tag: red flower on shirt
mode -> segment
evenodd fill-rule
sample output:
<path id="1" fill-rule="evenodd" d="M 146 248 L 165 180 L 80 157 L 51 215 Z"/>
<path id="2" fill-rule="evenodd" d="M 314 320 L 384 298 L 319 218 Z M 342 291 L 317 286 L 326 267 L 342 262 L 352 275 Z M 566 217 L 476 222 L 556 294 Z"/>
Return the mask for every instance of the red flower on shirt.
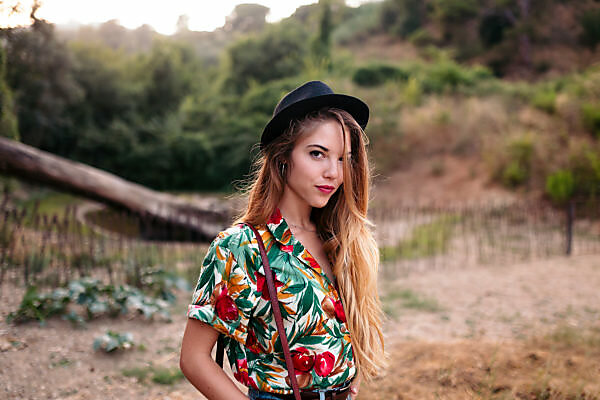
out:
<path id="1" fill-rule="evenodd" d="M 253 379 L 249 377 L 248 370 L 247 359 L 237 359 L 236 362 L 237 372 L 234 373 L 234 377 L 240 382 L 248 387 L 251 387 L 255 389 L 259 389 Z"/>
<path id="2" fill-rule="evenodd" d="M 284 251 L 290 253 L 294 252 L 293 251 L 293 245 L 280 245 L 280 248 Z"/>
<path id="3" fill-rule="evenodd" d="M 267 222 L 267 224 L 278 224 L 281 222 L 282 218 L 282 216 L 280 211 L 277 207 L 276 209 Z"/>
<path id="4" fill-rule="evenodd" d="M 261 292 L 261 297 L 265 300 L 270 300 L 270 296 L 269 294 L 268 287 L 265 275 L 261 274 L 257 271 L 256 270 L 255 274 L 257 289 L 257 291 Z M 276 279 L 274 280 L 276 289 L 285 285 L 281 282 L 280 281 Z"/>
<path id="5" fill-rule="evenodd" d="M 332 370 L 335 362 L 335 356 L 331 352 L 327 351 L 317 355 L 315 360 L 314 369 L 316 374 L 322 377 L 328 376 Z"/>
<path id="6" fill-rule="evenodd" d="M 334 302 L 334 310 L 336 318 L 340 321 L 344 323 L 346 323 L 346 318 L 344 309 L 341 301 L 339 300 Z"/>
<path id="7" fill-rule="evenodd" d="M 310 371 L 313 367 L 315 362 L 315 356 L 309 352 L 305 347 L 299 347 L 291 352 L 292 362 L 293 360 L 294 369 L 299 372 L 306 372 Z"/>
<path id="8" fill-rule="evenodd" d="M 233 300 L 228 294 L 227 287 L 223 284 L 221 292 L 216 299 L 215 304 L 216 313 L 221 320 L 229 322 L 234 321 L 238 318 L 238 309 Z"/>
<path id="9" fill-rule="evenodd" d="M 253 352 L 258 354 L 266 352 L 258 342 L 257 339 L 255 332 L 251 329 L 248 329 L 248 334 L 246 342 L 246 347 L 252 351 Z"/>
<path id="10" fill-rule="evenodd" d="M 308 254 L 305 257 L 305 258 L 309 263 L 309 264 L 313 269 L 320 270 L 320 266 L 316 260 L 312 255 Z"/>

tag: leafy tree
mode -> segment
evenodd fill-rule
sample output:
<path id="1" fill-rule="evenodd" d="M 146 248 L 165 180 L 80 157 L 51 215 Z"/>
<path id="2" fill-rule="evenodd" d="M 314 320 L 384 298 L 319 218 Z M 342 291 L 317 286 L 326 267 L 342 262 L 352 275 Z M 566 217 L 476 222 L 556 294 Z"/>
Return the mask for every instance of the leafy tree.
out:
<path id="1" fill-rule="evenodd" d="M 241 93 L 248 89 L 252 82 L 263 83 L 274 80 L 295 75 L 302 71 L 307 51 L 307 34 L 298 24 L 291 22 L 281 23 L 270 27 L 259 35 L 246 38 L 235 43 L 227 49 L 225 71 L 226 69 L 225 86 L 237 93 Z"/>
<path id="2" fill-rule="evenodd" d="M 224 31 L 232 31 L 245 33 L 262 31 L 266 23 L 266 16 L 269 12 L 269 8 L 258 4 L 238 4 L 230 15 L 226 18 L 226 22 L 224 26 Z"/>
<path id="3" fill-rule="evenodd" d="M 16 116 L 14 112 L 14 106 L 12 92 L 5 81 L 6 69 L 6 58 L 4 49 L 0 46 L 0 136 L 6 137 L 17 140 L 19 136 Z"/>
<path id="4" fill-rule="evenodd" d="M 421 0 L 385 0 L 382 4 L 380 10 L 380 23 L 384 31 L 402 37 L 407 37 L 412 33 L 424 25 L 426 19 L 427 9 L 427 3 Z"/>
<path id="5" fill-rule="evenodd" d="M 317 33 L 313 39 L 311 45 L 312 55 L 317 60 L 323 60 L 328 63 L 330 59 L 331 38 L 331 34 L 333 30 L 333 26 L 331 5 L 329 0 L 320 0 L 321 14 L 319 20 L 319 28 Z"/>
<path id="6" fill-rule="evenodd" d="M 144 103 L 142 112 L 148 117 L 162 116 L 178 109 L 181 101 L 190 92 L 195 74 L 200 72 L 196 67 L 200 65 L 191 48 L 180 43 L 168 42 L 156 42 L 149 55 L 143 57 L 141 65 L 142 69 L 139 73 L 145 75 Z"/>
<path id="7" fill-rule="evenodd" d="M 42 20 L 34 19 L 32 26 L 28 28 L 6 29 L 0 32 L 4 41 L 7 60 L 6 81 L 13 90 L 21 139 L 25 143 L 59 154 L 67 154 L 74 139 L 71 122 L 68 116 L 68 108 L 82 99 L 83 92 L 74 79 L 72 72 L 72 59 L 65 45 L 57 40 L 54 33 L 54 26 Z"/>

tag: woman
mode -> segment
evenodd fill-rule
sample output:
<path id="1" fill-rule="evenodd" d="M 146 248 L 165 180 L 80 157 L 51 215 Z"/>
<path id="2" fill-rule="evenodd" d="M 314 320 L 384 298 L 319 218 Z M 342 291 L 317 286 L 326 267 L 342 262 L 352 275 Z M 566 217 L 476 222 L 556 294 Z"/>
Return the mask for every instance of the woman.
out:
<path id="1" fill-rule="evenodd" d="M 373 377 L 383 365 L 383 338 L 380 327 L 382 314 L 377 293 L 376 277 L 378 262 L 377 246 L 368 228 L 367 212 L 369 175 L 363 130 L 368 120 L 369 110 L 365 103 L 354 97 L 335 93 L 322 81 L 310 81 L 288 93 L 278 104 L 261 137 L 262 156 L 257 165 L 246 211 L 231 228 L 219 234 L 209 248 L 188 313 L 188 320 L 182 343 L 180 366 L 187 379 L 209 399 L 293 399 L 292 391 L 265 281 L 265 274 L 254 233 L 244 222 L 254 225 L 262 237 L 273 273 L 296 377 L 303 398 L 356 398 L 361 379 Z M 249 388 L 247 398 L 211 358 L 211 351 L 219 335 L 223 333 L 228 356 L 235 378 Z"/>

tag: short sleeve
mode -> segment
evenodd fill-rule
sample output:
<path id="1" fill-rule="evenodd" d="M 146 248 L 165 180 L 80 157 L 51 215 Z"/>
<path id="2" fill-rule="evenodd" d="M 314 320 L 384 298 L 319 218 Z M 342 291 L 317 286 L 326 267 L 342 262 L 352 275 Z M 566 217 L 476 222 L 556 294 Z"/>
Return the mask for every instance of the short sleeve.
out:
<path id="1" fill-rule="evenodd" d="M 198 281 L 193 294 L 192 302 L 188 307 L 187 317 L 194 318 L 213 326 L 220 333 L 230 336 L 243 345 L 247 342 L 248 322 L 256 303 L 255 294 L 256 284 L 249 278 L 245 264 L 237 262 L 230 248 L 232 241 L 227 241 L 227 246 L 218 237 L 211 244 L 202 264 Z"/>

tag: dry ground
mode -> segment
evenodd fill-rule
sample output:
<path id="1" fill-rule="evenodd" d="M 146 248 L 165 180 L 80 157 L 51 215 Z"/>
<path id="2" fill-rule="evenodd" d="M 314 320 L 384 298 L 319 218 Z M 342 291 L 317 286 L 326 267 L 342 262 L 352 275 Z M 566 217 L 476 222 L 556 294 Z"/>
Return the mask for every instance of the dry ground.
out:
<path id="1" fill-rule="evenodd" d="M 385 329 L 391 364 L 382 378 L 362 388 L 360 399 L 466 399 L 470 398 L 503 399 L 600 399 L 600 290 L 600 256 L 579 256 L 508 266 L 486 266 L 408 273 L 382 285 L 382 297 L 390 316 Z M 90 322 L 85 330 L 72 328 L 68 322 L 53 318 L 43 328 L 37 323 L 8 326 L 4 320 L 8 312 L 18 306 L 20 295 L 17 291 L 7 292 L 4 286 L 0 305 L 0 399 L 188 399 L 203 398 L 183 379 L 171 385 L 156 384 L 148 377 L 142 380 L 124 376 L 123 371 L 151 366 L 177 369 L 178 352 L 185 323 L 185 308 L 190 294 L 182 293 L 172 311 L 173 323 L 143 321 L 142 317 L 97 320 Z M 108 330 L 133 333 L 135 343 L 144 347 L 109 355 L 93 352 L 93 339 Z"/>

